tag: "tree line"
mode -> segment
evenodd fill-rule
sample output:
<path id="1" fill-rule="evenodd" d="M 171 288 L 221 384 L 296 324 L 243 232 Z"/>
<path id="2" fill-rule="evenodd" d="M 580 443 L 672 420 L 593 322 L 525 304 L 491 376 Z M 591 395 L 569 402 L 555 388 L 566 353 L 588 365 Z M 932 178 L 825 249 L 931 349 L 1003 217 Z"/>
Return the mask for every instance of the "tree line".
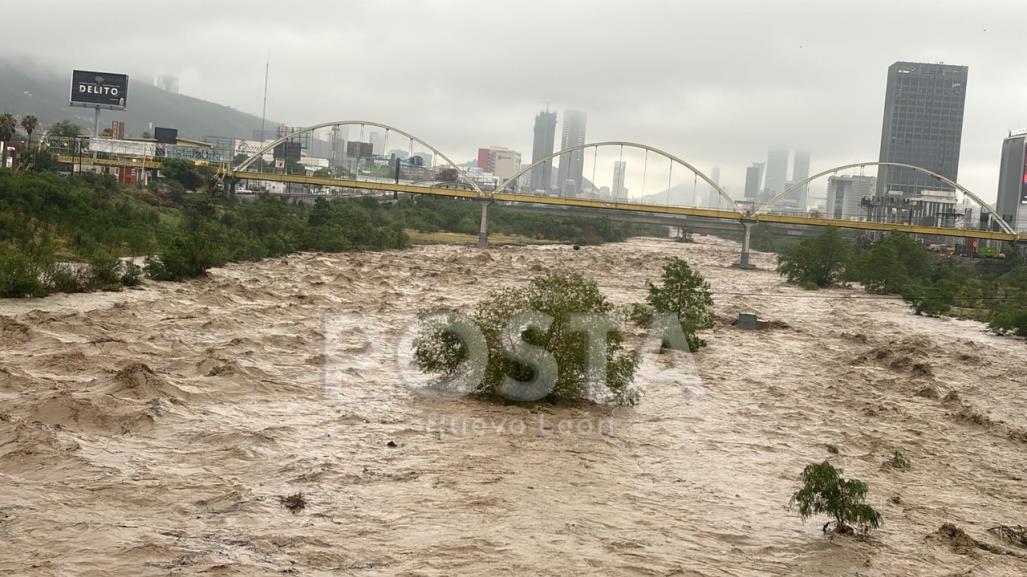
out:
<path id="1" fill-rule="evenodd" d="M 811 289 L 852 282 L 861 284 L 868 293 L 899 295 L 910 304 L 915 313 L 933 316 L 947 315 L 973 318 L 988 322 L 992 331 L 1027 336 L 1027 265 L 1019 251 L 1007 251 L 1001 260 L 985 259 L 973 261 L 953 256 L 942 256 L 929 253 L 923 246 L 908 235 L 897 233 L 884 236 L 865 250 L 854 252 L 850 241 L 844 238 L 835 227 L 827 227 L 819 237 L 788 246 L 780 252 L 778 270 L 789 282 Z"/>
<path id="2" fill-rule="evenodd" d="M 407 198 L 394 202 L 370 197 L 318 199 L 312 206 L 267 194 L 250 199 L 227 198 L 214 192 L 215 179 L 213 168 L 171 158 L 162 164 L 163 179 L 146 187 L 120 184 L 111 176 L 82 173 L 63 178 L 52 171 L 53 159 L 41 148 L 30 169 L 16 173 L 0 169 L 0 297 L 40 296 L 54 292 L 76 292 L 101 289 L 111 290 L 138 283 L 141 272 L 122 262 L 121 257 L 147 256 L 143 273 L 157 280 L 182 280 L 203 275 L 211 267 L 305 251 L 344 251 L 400 249 L 410 245 L 406 230 L 443 231 L 477 234 L 478 205 L 458 200 Z M 493 211 L 492 231 L 560 242 L 584 244 L 623 240 L 629 236 L 666 232 L 662 229 L 616 222 L 603 218 L 572 216 L 549 218 L 503 210 Z"/>

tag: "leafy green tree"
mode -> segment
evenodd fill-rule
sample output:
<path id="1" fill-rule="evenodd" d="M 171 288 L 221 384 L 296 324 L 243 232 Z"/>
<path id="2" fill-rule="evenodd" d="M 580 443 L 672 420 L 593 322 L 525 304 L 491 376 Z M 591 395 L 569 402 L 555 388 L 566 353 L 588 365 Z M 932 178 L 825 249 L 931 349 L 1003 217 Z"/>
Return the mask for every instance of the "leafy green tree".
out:
<path id="1" fill-rule="evenodd" d="M 798 244 L 783 251 L 779 256 L 778 270 L 790 283 L 802 285 L 809 288 L 826 287 L 834 284 L 841 280 L 851 257 L 851 251 L 848 243 L 835 227 L 826 227 L 823 233 L 815 239 L 807 239 Z"/>
<path id="2" fill-rule="evenodd" d="M 53 137 L 64 138 L 76 138 L 82 135 L 83 132 L 82 127 L 72 122 L 65 120 L 61 120 L 51 125 L 48 134 Z"/>
<path id="3" fill-rule="evenodd" d="M 471 318 L 484 337 L 487 356 L 480 382 L 472 383 L 473 391 L 484 398 L 514 400 L 509 391 L 509 378 L 519 383 L 527 383 L 549 370 L 541 363 L 533 366 L 509 356 L 503 344 L 503 331 L 523 313 L 534 310 L 551 318 L 548 328 L 530 326 L 519 335 L 525 343 L 542 349 L 552 355 L 554 378 L 548 393 L 534 400 L 604 402 L 627 405 L 636 403 L 640 394 L 631 386 L 638 361 L 636 356 L 624 350 L 622 335 L 616 328 L 602 324 L 601 317 L 611 312 L 613 307 L 602 294 L 595 282 L 577 274 L 536 277 L 526 288 L 514 288 L 495 291 L 479 304 Z M 468 344 L 463 342 L 447 323 L 430 323 L 415 341 L 415 362 L 422 371 L 450 377 L 456 377 L 469 354 Z M 604 354 L 604 362 L 598 362 L 591 356 L 587 332 L 595 330 L 606 335 L 598 344 Z"/>
<path id="4" fill-rule="evenodd" d="M 199 166 L 189 160 L 184 159 L 170 158 L 162 161 L 161 166 L 161 172 L 164 176 L 181 184 L 186 190 L 197 191 L 207 188 L 210 182 L 213 178 L 213 169 L 208 165 Z"/>
<path id="5" fill-rule="evenodd" d="M 707 344 L 698 335 L 699 331 L 712 328 L 713 324 L 712 308 L 713 304 L 709 283 L 683 259 L 675 258 L 664 267 L 660 286 L 648 281 L 648 305 L 657 313 L 669 313 L 675 315 L 687 340 L 690 351 L 694 352 Z M 636 310 L 640 317 L 645 318 L 642 310 Z"/>
<path id="6" fill-rule="evenodd" d="M 856 530 L 865 533 L 880 526 L 881 519 L 880 514 L 869 505 L 864 503 L 868 490 L 867 484 L 860 480 L 842 478 L 843 470 L 837 469 L 825 460 L 818 464 L 811 464 L 805 467 L 800 478 L 804 485 L 792 496 L 791 504 L 798 507 L 799 513 L 803 520 L 818 514 L 827 514 L 833 517 L 833 521 L 824 524 L 825 533 L 832 522 L 836 533 L 850 533 Z"/>

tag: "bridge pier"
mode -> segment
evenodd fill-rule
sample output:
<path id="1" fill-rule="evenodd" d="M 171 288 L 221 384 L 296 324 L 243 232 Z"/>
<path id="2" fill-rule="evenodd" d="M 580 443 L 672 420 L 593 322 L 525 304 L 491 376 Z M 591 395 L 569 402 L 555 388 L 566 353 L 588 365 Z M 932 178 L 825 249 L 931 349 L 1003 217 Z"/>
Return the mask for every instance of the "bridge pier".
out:
<path id="1" fill-rule="evenodd" d="M 757 268 L 756 266 L 750 262 L 750 247 L 751 229 L 755 222 L 755 221 L 742 220 L 741 223 L 744 228 L 744 236 L 739 260 L 734 266 L 741 269 L 750 270 Z"/>
<path id="2" fill-rule="evenodd" d="M 481 199 L 481 209 L 480 226 L 478 244 L 479 248 L 488 248 L 488 217 L 489 199 Z"/>

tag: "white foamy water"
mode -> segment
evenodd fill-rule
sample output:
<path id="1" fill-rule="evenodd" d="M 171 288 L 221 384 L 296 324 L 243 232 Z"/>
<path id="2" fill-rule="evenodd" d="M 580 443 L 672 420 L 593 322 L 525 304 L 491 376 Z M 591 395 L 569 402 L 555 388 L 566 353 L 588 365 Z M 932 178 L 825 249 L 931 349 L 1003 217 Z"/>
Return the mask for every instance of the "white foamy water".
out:
<path id="1" fill-rule="evenodd" d="M 302 255 L 225 267 L 205 279 L 183 284 L 148 283 L 143 290 L 0 303 L 0 574 L 23 575 L 810 575 L 1025 575 L 1024 558 L 979 550 L 965 555 L 929 535 L 951 522 L 981 541 L 1008 548 L 986 532 L 991 526 L 1027 524 L 1027 383 L 1024 342 L 987 335 L 979 323 L 916 317 L 900 301 L 873 299 L 851 288 L 808 293 L 784 284 L 774 272 L 731 270 L 736 244 L 702 238 L 698 245 L 646 239 L 599 247 L 514 247 L 485 250 L 433 245 L 400 252 Z M 706 336 L 710 346 L 691 358 L 649 357 L 636 377 L 645 394 L 637 408 L 499 406 L 416 394 L 403 383 L 392 343 L 419 309 L 471 307 L 494 287 L 519 285 L 544 272 L 567 270 L 594 276 L 616 305 L 640 301 L 665 262 L 676 255 L 690 260 L 712 283 L 719 323 Z M 823 537 L 819 518 L 805 524 L 786 507 L 804 465 L 827 458 L 870 485 L 870 503 L 882 512 L 884 525 L 869 541 Z M 348 319 L 332 358 L 333 395 L 325 396 L 321 381 L 324 314 Z M 776 322 L 772 331 L 744 332 L 729 323 L 746 308 Z M 278 497 L 303 492 L 308 506 L 294 515 L 281 505 Z M 897 449 L 913 463 L 907 472 L 881 467 Z M 755 262 L 771 270 L 774 257 L 760 254 Z"/>

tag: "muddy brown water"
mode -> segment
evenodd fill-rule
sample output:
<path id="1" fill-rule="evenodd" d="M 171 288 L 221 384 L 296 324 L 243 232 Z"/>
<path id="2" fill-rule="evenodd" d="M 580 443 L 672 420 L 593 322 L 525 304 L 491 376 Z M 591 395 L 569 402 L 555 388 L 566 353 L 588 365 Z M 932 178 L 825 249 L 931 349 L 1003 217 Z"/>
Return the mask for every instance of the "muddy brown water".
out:
<path id="1" fill-rule="evenodd" d="M 961 550 L 930 536 L 949 522 L 981 541 L 1001 546 L 986 530 L 994 525 L 1027 525 L 1027 366 L 1023 341 L 987 335 L 979 322 L 914 317 L 900 301 L 871 298 L 852 288 L 808 293 L 782 283 L 770 255 L 757 255 L 758 272 L 731 269 L 738 245 L 704 237 L 696 245 L 644 239 L 575 251 L 563 246 L 511 247 L 481 251 L 465 247 L 424 246 L 401 252 L 299 255 L 213 270 L 210 278 L 182 284 L 148 282 L 142 290 L 0 303 L 0 574 L 19 575 L 787 575 L 1025 575 L 1027 562 L 1020 556 Z M 433 307 L 471 307 L 493 287 L 519 285 L 545 271 L 570 270 L 597 276 L 604 291 L 617 305 L 638 301 L 665 262 L 676 255 L 689 259 L 714 287 L 718 324 L 706 336 L 710 346 L 692 357 L 647 357 L 637 377 L 645 396 L 637 408 L 519 407 L 421 396 L 404 384 L 393 350 L 370 339 L 394 340 L 416 310 Z M 820 518 L 804 524 L 787 504 L 803 465 L 826 458 L 870 484 L 870 500 L 885 522 L 869 541 L 823 537 Z M 337 314 L 349 324 L 337 335 L 330 396 L 321 387 L 325 313 Z M 746 333 L 727 321 L 748 308 L 777 323 L 772 330 Z M 898 449 L 913 463 L 905 472 L 881 466 Z M 303 492 L 306 507 L 291 513 L 279 498 Z"/>

